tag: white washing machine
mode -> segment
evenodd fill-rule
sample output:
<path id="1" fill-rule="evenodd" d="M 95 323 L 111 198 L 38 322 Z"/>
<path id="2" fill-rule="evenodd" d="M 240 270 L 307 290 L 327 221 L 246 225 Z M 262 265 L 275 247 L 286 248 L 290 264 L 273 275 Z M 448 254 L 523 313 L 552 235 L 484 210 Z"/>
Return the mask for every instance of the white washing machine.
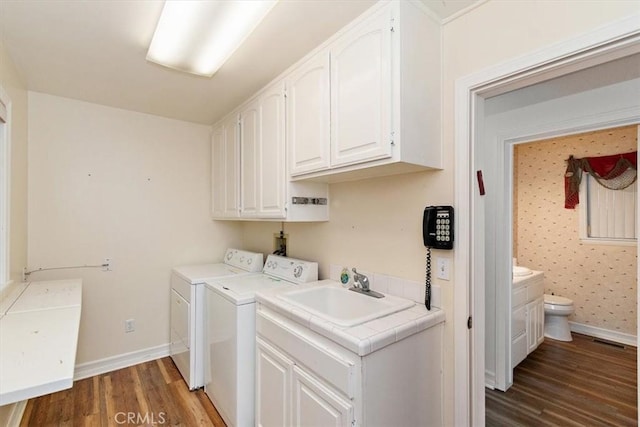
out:
<path id="1" fill-rule="evenodd" d="M 205 326 L 204 305 L 204 281 L 215 278 L 242 276 L 252 274 L 260 274 L 263 266 L 263 254 L 233 249 L 227 249 L 222 263 L 190 265 L 175 267 L 172 271 L 171 279 L 170 340 L 170 355 L 191 391 L 204 386 L 204 330 Z"/>
<path id="2" fill-rule="evenodd" d="M 229 427 L 243 427 L 254 426 L 255 376 L 255 291 L 281 286 L 295 286 L 295 284 L 316 281 L 318 274 L 317 263 L 304 261 L 273 255 L 268 255 L 262 274 L 242 277 L 207 281 L 205 285 L 207 305 L 207 314 L 205 384 L 205 392 Z"/>

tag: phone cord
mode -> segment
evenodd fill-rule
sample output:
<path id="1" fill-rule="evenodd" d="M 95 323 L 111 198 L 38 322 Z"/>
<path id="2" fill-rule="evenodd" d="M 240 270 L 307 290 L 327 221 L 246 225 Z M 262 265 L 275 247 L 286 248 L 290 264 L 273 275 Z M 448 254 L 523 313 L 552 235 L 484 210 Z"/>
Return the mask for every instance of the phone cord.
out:
<path id="1" fill-rule="evenodd" d="M 425 305 L 427 310 L 431 310 L 431 248 L 427 247 L 426 264 L 425 299 Z"/>

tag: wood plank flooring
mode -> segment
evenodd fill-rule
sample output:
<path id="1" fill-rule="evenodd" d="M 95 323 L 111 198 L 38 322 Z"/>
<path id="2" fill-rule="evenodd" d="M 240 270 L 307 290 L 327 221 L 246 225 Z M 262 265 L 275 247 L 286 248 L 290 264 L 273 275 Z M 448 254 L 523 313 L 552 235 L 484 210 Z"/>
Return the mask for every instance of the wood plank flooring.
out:
<path id="1" fill-rule="evenodd" d="M 596 342 L 590 337 L 573 333 L 573 342 L 561 342 L 548 339 L 514 369 L 514 385 L 506 392 L 486 389 L 486 426 L 492 426 L 638 426 L 637 389 L 637 349 L 629 346 L 623 349 L 607 344 Z"/>
<path id="2" fill-rule="evenodd" d="M 171 359 L 167 357 L 75 382 L 71 389 L 32 399 L 27 404 L 21 426 L 150 426 L 157 425 L 202 426 L 225 427 L 224 422 L 202 389 L 190 392 Z"/>

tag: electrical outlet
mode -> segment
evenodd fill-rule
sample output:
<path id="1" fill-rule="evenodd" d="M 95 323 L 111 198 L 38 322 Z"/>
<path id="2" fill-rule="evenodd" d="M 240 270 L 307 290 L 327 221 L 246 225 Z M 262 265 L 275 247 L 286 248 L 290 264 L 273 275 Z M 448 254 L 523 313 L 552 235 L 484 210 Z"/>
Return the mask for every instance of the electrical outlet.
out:
<path id="1" fill-rule="evenodd" d="M 107 271 L 112 271 L 113 269 L 113 260 L 110 258 L 106 258 L 103 260 L 102 267 L 102 271 L 106 272 Z"/>
<path id="2" fill-rule="evenodd" d="M 125 332 L 127 333 L 135 331 L 135 319 L 129 319 L 125 320 Z"/>

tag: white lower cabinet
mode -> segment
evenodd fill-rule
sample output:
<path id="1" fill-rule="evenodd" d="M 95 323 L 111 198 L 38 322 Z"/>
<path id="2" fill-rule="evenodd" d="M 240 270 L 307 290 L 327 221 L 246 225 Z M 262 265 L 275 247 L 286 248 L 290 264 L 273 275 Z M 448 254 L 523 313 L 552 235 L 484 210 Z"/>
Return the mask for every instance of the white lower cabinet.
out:
<path id="1" fill-rule="evenodd" d="M 292 391 L 293 400 L 292 405 L 292 415 L 293 413 L 292 425 L 297 426 L 307 425 L 307 420 L 312 420 L 315 425 L 330 427 L 350 426 L 354 420 L 353 405 L 350 401 L 341 397 L 335 392 L 329 386 L 297 366 L 293 366 L 292 375 L 292 380 L 293 384 Z"/>
<path id="2" fill-rule="evenodd" d="M 535 299 L 534 301 L 527 304 L 527 329 L 528 353 L 530 353 L 536 349 L 544 340 L 544 297 L 542 296 Z"/>
<path id="3" fill-rule="evenodd" d="M 308 420 L 314 420 L 314 425 L 328 426 L 351 426 L 353 419 L 353 405 L 350 400 L 343 398 L 329 385 L 298 366 L 289 358 L 260 338 L 257 338 L 256 389 L 257 396 L 256 403 L 256 425 L 264 427 L 297 426 L 308 425 Z"/>
<path id="4" fill-rule="evenodd" d="M 277 427 L 290 425 L 291 369 L 294 363 L 288 358 L 261 339 L 257 337 L 256 346 L 256 425 L 263 427 Z"/>
<path id="5" fill-rule="evenodd" d="M 514 287 L 512 292 L 511 341 L 511 367 L 514 368 L 541 344 L 544 340 L 544 299 L 543 274 L 535 274 L 531 279 Z"/>
<path id="6" fill-rule="evenodd" d="M 255 425 L 260 427 L 309 426 L 335 427 L 378 426 L 442 426 L 442 324 L 424 330 L 395 343 L 360 356 L 339 345 L 335 342 L 259 304 L 256 314 L 256 396 Z"/>

